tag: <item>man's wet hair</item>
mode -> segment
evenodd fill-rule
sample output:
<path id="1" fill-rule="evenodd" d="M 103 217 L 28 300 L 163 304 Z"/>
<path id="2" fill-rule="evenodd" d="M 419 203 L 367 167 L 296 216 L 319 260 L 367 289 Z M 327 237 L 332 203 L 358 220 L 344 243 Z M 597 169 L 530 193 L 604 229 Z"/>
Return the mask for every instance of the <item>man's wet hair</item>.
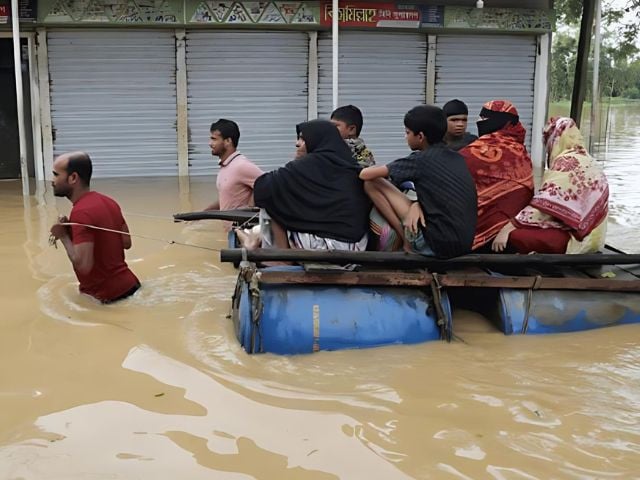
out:
<path id="1" fill-rule="evenodd" d="M 342 121 L 348 126 L 353 125 L 356 127 L 356 136 L 360 137 L 359 136 L 363 126 L 363 118 L 361 110 L 357 107 L 353 105 L 348 105 L 339 107 L 333 111 L 330 118 L 333 120 Z"/>
<path id="2" fill-rule="evenodd" d="M 66 169 L 68 176 L 75 172 L 85 186 L 89 186 L 92 174 L 92 164 L 90 156 L 85 152 L 74 152 L 69 154 L 68 155 L 68 161 Z"/>
<path id="3" fill-rule="evenodd" d="M 412 131 L 416 135 L 422 132 L 425 136 L 429 144 L 432 145 L 441 142 L 447 130 L 447 120 L 443 110 L 438 107 L 431 105 L 419 105 L 406 112 L 404 119 L 404 124 L 406 128 Z"/>
<path id="4" fill-rule="evenodd" d="M 210 132 L 219 131 L 223 139 L 230 138 L 234 146 L 237 148 L 240 136 L 240 131 L 238 126 L 236 122 L 226 119 L 221 118 L 212 124 L 210 128 Z"/>

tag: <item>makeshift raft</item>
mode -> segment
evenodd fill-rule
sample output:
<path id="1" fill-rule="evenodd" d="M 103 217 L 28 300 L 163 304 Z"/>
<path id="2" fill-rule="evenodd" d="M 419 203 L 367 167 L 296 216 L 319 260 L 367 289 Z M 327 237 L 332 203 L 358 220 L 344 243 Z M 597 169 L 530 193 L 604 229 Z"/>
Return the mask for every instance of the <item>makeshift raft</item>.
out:
<path id="1" fill-rule="evenodd" d="M 541 334 L 580 331 L 612 325 L 640 322 L 640 255 L 631 255 L 609 248 L 604 253 L 589 255 L 534 255 L 474 254 L 447 260 L 404 253 L 317 251 L 261 249 L 250 251 L 239 249 L 222 250 L 222 262 L 241 263 L 232 303 L 232 315 L 238 339 L 248 353 L 268 352 L 282 354 L 308 353 L 317 351 L 372 347 L 393 344 L 409 344 L 441 339 L 450 340 L 455 331 L 451 309 L 460 307 L 477 311 L 496 323 L 497 328 L 506 334 Z M 273 261 L 297 262 L 303 266 L 259 268 L 257 264 Z"/>

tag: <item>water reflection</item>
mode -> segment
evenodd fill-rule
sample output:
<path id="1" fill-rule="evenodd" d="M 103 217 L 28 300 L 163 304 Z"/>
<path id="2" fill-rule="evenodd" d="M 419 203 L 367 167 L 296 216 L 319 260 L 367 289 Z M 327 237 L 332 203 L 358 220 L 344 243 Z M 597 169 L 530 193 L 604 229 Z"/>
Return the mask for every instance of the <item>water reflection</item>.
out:
<path id="1" fill-rule="evenodd" d="M 640 227 L 640 190 L 637 186 L 635 179 L 640 178 L 640 164 L 636 153 L 640 151 L 640 104 L 633 107 L 612 107 L 610 115 L 610 121 L 608 141 L 605 145 L 597 144 L 598 157 L 603 160 L 606 172 L 610 182 L 611 194 L 614 200 L 611 204 L 612 228 L 610 238 L 616 238 L 619 233 L 622 237 L 620 242 L 622 247 L 635 252 L 640 252 L 640 244 L 637 240 L 637 232 Z"/>

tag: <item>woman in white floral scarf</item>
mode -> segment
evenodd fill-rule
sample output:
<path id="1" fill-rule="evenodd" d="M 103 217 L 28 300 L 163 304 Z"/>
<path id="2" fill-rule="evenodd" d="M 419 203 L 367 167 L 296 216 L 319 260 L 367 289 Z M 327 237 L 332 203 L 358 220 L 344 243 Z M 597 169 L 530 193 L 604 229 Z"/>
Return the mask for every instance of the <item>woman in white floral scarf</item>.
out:
<path id="1" fill-rule="evenodd" d="M 547 169 L 543 177 L 542 185 L 529 204 L 516 216 L 514 221 L 505 225 L 493 242 L 492 249 L 498 253 L 506 249 L 520 253 L 584 253 L 595 252 L 603 247 L 606 233 L 609 191 L 607 179 L 600 166 L 585 149 L 583 138 L 574 120 L 564 117 L 550 119 L 544 130 L 543 137 L 547 158 Z"/>

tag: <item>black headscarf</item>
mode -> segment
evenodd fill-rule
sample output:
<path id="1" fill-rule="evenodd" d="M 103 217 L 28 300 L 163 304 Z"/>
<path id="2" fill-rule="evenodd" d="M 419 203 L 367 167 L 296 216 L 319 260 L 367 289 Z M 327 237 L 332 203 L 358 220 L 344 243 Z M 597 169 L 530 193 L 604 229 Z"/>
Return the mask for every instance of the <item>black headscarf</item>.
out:
<path id="1" fill-rule="evenodd" d="M 491 110 L 485 107 L 483 107 L 480 113 L 480 117 L 485 119 L 477 122 L 478 135 L 481 136 L 500 130 L 509 124 L 514 125 L 518 124 L 520 116 L 506 112 L 502 112 Z"/>
<path id="2" fill-rule="evenodd" d="M 309 233 L 346 242 L 358 242 L 368 230 L 368 216 L 371 205 L 359 176 L 360 169 L 349 148 L 341 137 L 335 125 L 325 120 L 313 120 L 297 125 L 296 130 L 306 143 L 307 155 L 288 163 L 283 167 L 263 175 L 256 180 L 254 187 L 254 199 L 257 206 L 265 208 L 271 217 L 287 230 Z"/>
<path id="3" fill-rule="evenodd" d="M 454 99 L 447 102 L 442 108 L 447 118 L 451 116 L 458 115 L 468 115 L 468 108 L 466 104 L 458 99 Z"/>

